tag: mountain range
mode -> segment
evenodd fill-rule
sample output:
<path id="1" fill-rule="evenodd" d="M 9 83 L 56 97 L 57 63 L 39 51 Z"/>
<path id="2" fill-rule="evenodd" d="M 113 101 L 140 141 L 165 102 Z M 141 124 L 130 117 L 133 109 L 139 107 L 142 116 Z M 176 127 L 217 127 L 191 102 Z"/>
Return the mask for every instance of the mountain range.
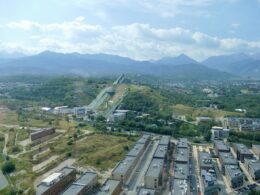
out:
<path id="1" fill-rule="evenodd" d="M 13 56 L 9 53 L 9 57 L 0 53 L 0 76 L 15 75 L 23 75 L 21 74 L 34 75 L 71 75 L 92 76 L 115 75 L 124 73 L 131 74 L 145 74 L 160 77 L 165 79 L 182 80 L 180 79 L 197 80 L 208 80 L 242 78 L 260 78 L 260 54 L 251 55 L 239 54 L 226 55 L 210 57 L 202 62 L 198 62 L 184 54 L 174 57 L 165 57 L 155 61 L 139 61 L 128 58 L 115 55 L 103 54 L 90 54 L 68 53 L 68 54 L 46 51 L 32 56 L 16 55 Z"/>

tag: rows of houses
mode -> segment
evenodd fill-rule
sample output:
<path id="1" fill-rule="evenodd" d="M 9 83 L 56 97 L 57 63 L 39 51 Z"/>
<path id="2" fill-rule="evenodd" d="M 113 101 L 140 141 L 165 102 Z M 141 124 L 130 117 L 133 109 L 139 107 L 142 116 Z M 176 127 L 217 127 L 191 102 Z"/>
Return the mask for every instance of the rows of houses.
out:
<path id="1" fill-rule="evenodd" d="M 224 119 L 223 122 L 224 127 L 227 128 L 234 130 L 245 131 L 259 131 L 260 129 L 260 118 L 254 118 L 236 117 L 228 117 Z"/>

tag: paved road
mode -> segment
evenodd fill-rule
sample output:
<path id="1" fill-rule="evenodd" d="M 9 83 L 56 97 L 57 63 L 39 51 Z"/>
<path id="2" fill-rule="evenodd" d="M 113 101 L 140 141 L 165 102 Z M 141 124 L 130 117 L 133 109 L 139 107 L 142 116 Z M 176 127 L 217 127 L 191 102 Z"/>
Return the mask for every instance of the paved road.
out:
<path id="1" fill-rule="evenodd" d="M 196 174 L 196 166 L 194 156 L 191 156 L 190 159 L 190 164 L 189 162 L 190 166 L 190 194 L 195 195 L 199 194 L 198 193 L 197 185 Z"/>

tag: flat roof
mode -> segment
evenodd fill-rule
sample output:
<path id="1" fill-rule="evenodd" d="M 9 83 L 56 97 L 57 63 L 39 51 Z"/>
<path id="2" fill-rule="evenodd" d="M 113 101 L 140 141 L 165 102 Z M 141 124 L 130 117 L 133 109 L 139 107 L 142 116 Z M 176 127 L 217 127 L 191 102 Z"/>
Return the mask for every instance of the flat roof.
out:
<path id="1" fill-rule="evenodd" d="M 153 157 L 156 158 L 164 158 L 166 156 L 168 148 L 166 145 L 158 145 L 158 146 L 155 152 Z"/>
<path id="2" fill-rule="evenodd" d="M 136 195 L 154 195 L 155 194 L 155 190 L 146 188 L 141 187 L 143 188 L 141 188 L 138 190 L 138 194 Z"/>
<path id="3" fill-rule="evenodd" d="M 199 153 L 199 158 L 200 166 L 207 167 L 213 167 L 211 155 L 207 152 L 203 151 L 202 151 L 200 152 Z"/>
<path id="4" fill-rule="evenodd" d="M 125 159 L 122 160 L 116 167 L 113 171 L 113 173 L 115 173 L 125 175 L 125 174 L 130 168 L 133 164 L 133 163 L 136 158 L 137 157 L 130 156 L 126 156 Z"/>
<path id="5" fill-rule="evenodd" d="M 189 156 L 188 149 L 186 148 L 177 148 L 177 150 L 175 154 L 176 156 L 175 161 L 180 161 L 185 162 L 183 161 L 188 162 L 189 158 Z"/>
<path id="6" fill-rule="evenodd" d="M 239 143 L 235 143 L 234 146 L 236 150 L 242 154 L 252 154 L 250 150 L 249 151 L 248 147 L 243 144 Z"/>
<path id="7" fill-rule="evenodd" d="M 150 135 L 146 134 L 142 135 L 142 137 L 135 143 L 145 144 L 150 137 Z"/>
<path id="8" fill-rule="evenodd" d="M 168 145 L 170 141 L 170 136 L 161 136 L 159 143 L 159 145 Z"/>
<path id="9" fill-rule="evenodd" d="M 177 147 L 180 148 L 187 148 L 188 146 L 188 142 L 187 138 L 181 138 L 178 140 Z"/>
<path id="10" fill-rule="evenodd" d="M 61 194 L 66 195 L 78 194 L 83 188 L 91 183 L 97 176 L 97 174 L 93 172 L 87 172 L 82 175 Z"/>
<path id="11" fill-rule="evenodd" d="M 230 150 L 230 148 L 224 141 L 220 140 L 214 140 L 214 144 L 217 150 L 228 151 Z"/>
<path id="12" fill-rule="evenodd" d="M 75 168 L 69 167 L 63 167 L 60 171 L 53 173 L 47 177 L 43 180 L 42 181 L 37 187 L 36 193 L 37 195 L 40 194 L 44 193 L 46 191 L 50 188 L 56 183 L 60 181 L 60 179 L 68 175 L 72 172 L 75 171 Z"/>
<path id="13" fill-rule="evenodd" d="M 235 165 L 239 163 L 238 162 L 237 159 L 233 156 L 231 152 L 225 153 L 227 152 L 220 152 L 219 154 L 219 158 L 221 158 L 222 162 L 225 164 Z"/>
<path id="14" fill-rule="evenodd" d="M 238 166 L 239 165 L 225 165 L 225 168 L 226 172 L 230 177 L 231 178 L 239 177 L 239 176 L 243 175 L 243 173 Z"/>
<path id="15" fill-rule="evenodd" d="M 120 185 L 120 181 L 111 179 L 107 179 L 103 185 L 102 186 L 100 190 L 97 195 L 112 195 L 116 188 Z"/>
<path id="16" fill-rule="evenodd" d="M 259 171 L 260 169 L 260 160 L 246 159 L 245 158 L 245 162 L 249 165 L 249 167 L 255 171 Z"/>
<path id="17" fill-rule="evenodd" d="M 158 178 L 161 172 L 162 172 L 164 160 L 163 159 L 153 158 L 145 174 L 145 176 L 148 176 Z"/>
<path id="18" fill-rule="evenodd" d="M 189 168 L 188 164 L 179 163 L 175 163 L 174 166 L 174 178 L 179 179 L 187 179 L 189 174 Z"/>
<path id="19" fill-rule="evenodd" d="M 188 185 L 187 180 L 181 179 L 172 179 L 171 183 L 172 182 L 171 194 L 176 195 L 186 195 L 188 190 Z"/>
<path id="20" fill-rule="evenodd" d="M 141 143 L 136 143 L 132 149 L 128 152 L 127 156 L 134 156 L 135 157 L 139 155 L 144 148 L 145 146 L 145 144 Z"/>

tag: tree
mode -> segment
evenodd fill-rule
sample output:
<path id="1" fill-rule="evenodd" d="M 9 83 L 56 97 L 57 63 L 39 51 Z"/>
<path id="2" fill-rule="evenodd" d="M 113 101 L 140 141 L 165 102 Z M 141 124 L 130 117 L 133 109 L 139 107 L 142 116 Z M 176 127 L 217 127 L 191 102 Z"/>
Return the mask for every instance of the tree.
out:
<path id="1" fill-rule="evenodd" d="M 2 172 L 6 174 L 8 174 L 14 171 L 15 169 L 15 164 L 14 163 L 10 161 L 6 161 L 2 166 Z"/>

